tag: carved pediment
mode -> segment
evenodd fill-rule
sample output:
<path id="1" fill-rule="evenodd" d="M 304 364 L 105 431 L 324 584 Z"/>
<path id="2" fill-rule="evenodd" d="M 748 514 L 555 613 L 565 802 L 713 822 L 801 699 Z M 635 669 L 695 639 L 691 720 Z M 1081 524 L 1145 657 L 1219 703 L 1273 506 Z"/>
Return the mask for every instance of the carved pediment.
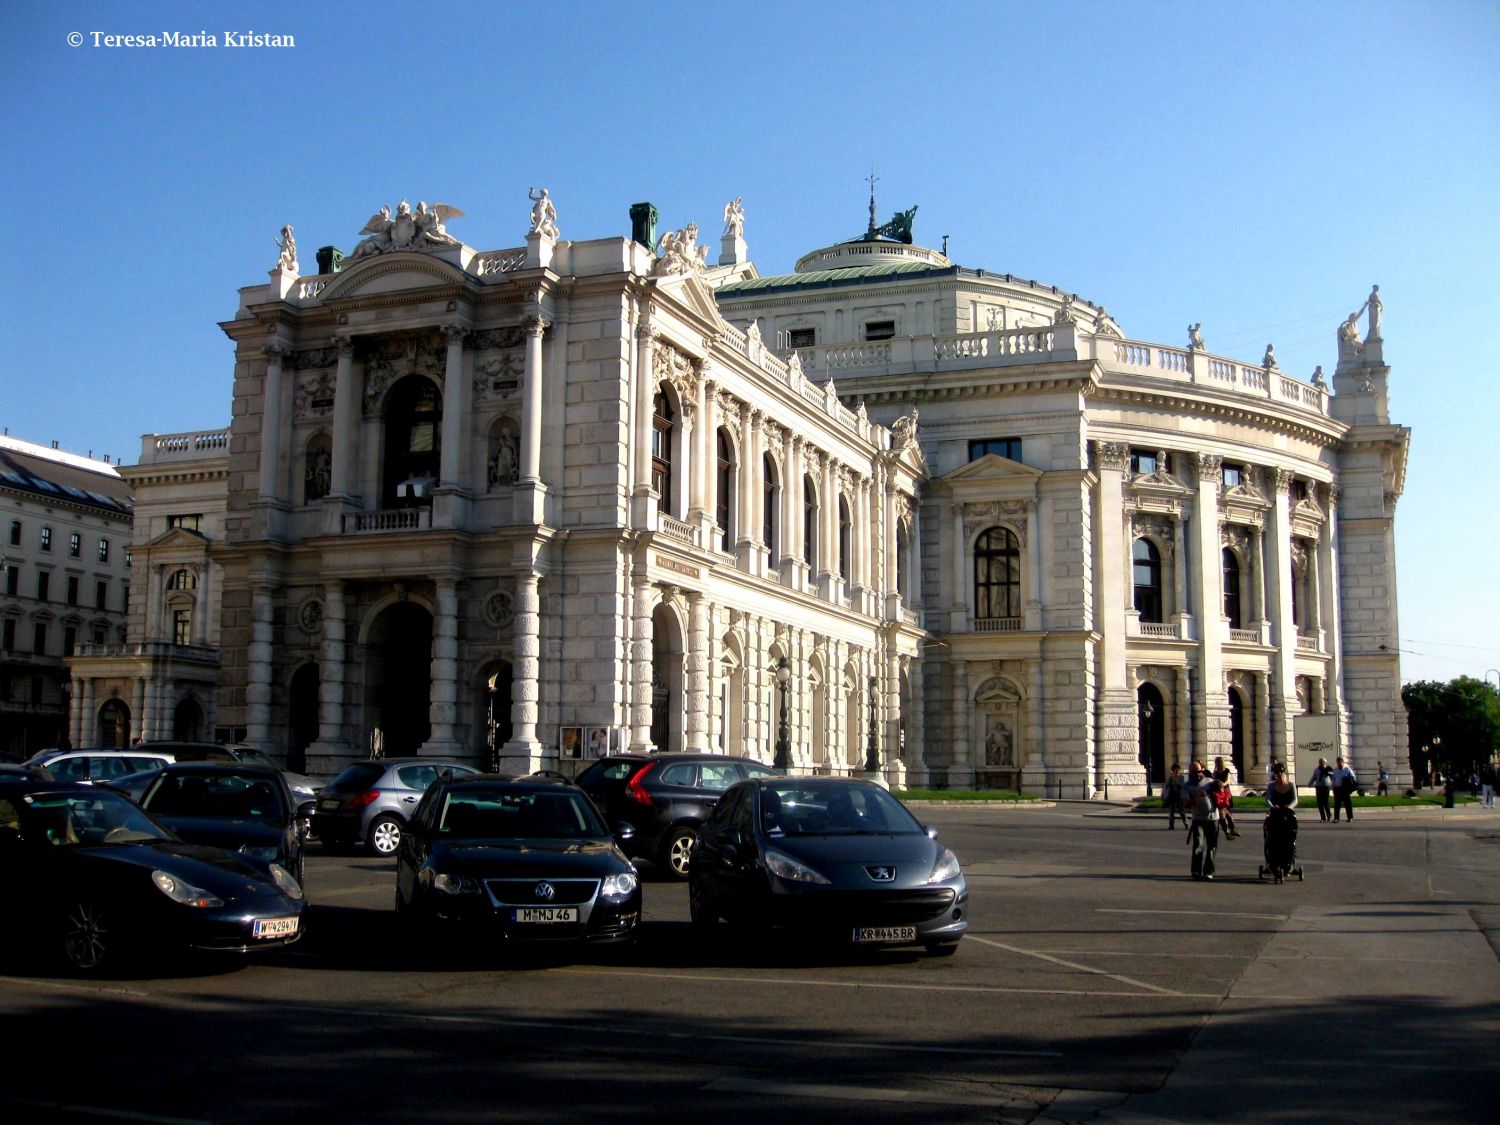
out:
<path id="1" fill-rule="evenodd" d="M 1044 475 L 1042 470 L 991 453 L 963 465 L 940 478 L 944 482 L 955 484 L 987 483 L 1003 481 L 1008 483 L 1023 482 L 1031 485 Z"/>
<path id="2" fill-rule="evenodd" d="M 712 291 L 700 276 L 692 272 L 684 274 L 672 274 L 656 278 L 657 290 L 663 295 L 669 296 L 698 317 L 720 330 L 728 326 L 719 310 Z"/>
<path id="3" fill-rule="evenodd" d="M 352 297 L 464 284 L 468 277 L 459 267 L 430 255 L 412 252 L 399 252 L 367 258 L 351 265 L 346 262 L 342 271 L 321 291 L 320 298 L 324 303 Z"/>

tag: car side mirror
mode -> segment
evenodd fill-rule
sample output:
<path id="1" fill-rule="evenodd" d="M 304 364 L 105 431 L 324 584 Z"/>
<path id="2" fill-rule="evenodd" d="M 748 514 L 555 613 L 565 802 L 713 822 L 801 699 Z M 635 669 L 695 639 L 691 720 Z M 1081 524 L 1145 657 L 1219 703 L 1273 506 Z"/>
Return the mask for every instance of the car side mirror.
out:
<path id="1" fill-rule="evenodd" d="M 938 830 L 932 826 L 924 826 L 925 833 L 929 839 L 934 840 L 938 839 Z"/>
<path id="2" fill-rule="evenodd" d="M 298 804 L 296 811 L 296 815 L 299 820 L 310 820 L 314 814 L 316 807 L 316 800 L 308 800 Z"/>
<path id="3" fill-rule="evenodd" d="M 621 821 L 615 825 L 614 832 L 615 837 L 621 842 L 627 842 L 633 839 L 636 835 L 636 831 L 633 825 L 627 822 Z"/>

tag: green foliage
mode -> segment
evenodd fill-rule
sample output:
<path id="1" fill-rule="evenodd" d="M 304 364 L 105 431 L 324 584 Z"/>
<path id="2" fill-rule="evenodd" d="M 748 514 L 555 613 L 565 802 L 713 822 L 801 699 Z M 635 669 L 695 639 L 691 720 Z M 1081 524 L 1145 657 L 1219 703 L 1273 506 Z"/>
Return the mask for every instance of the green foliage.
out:
<path id="1" fill-rule="evenodd" d="M 1434 681 L 1418 681 L 1403 686 L 1402 695 L 1408 714 L 1409 745 L 1414 769 L 1433 765 L 1466 781 L 1470 772 L 1493 758 L 1500 747 L 1500 693 L 1490 683 L 1462 675 L 1446 684 Z"/>

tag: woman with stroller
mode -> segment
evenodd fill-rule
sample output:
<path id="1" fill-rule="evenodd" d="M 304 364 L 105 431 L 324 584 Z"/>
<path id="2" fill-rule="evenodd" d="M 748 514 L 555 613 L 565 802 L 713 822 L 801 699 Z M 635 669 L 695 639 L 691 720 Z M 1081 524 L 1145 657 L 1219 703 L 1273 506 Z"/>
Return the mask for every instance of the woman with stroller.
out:
<path id="1" fill-rule="evenodd" d="M 1263 830 L 1266 868 L 1270 870 L 1278 883 L 1282 882 L 1296 864 L 1296 850 L 1297 820 L 1294 810 L 1298 804 L 1297 787 L 1287 776 L 1285 766 L 1279 763 L 1274 768 L 1274 780 L 1265 793 L 1267 815 Z"/>

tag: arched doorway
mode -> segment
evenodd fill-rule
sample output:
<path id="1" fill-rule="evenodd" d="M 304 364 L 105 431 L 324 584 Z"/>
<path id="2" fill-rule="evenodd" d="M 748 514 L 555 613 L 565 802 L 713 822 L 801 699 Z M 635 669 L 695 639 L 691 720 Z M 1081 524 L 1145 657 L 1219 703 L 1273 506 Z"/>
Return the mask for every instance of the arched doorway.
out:
<path id="1" fill-rule="evenodd" d="M 366 641 L 366 713 L 374 718 L 374 727 L 379 733 L 378 745 L 385 756 L 414 755 L 430 735 L 430 669 L 433 621 L 430 611 L 411 601 L 398 601 L 384 608 L 373 623 Z"/>
<path id="2" fill-rule="evenodd" d="M 179 701 L 174 710 L 172 733 L 173 739 L 179 741 L 197 741 L 201 740 L 204 716 L 202 706 L 191 696 Z"/>
<path id="3" fill-rule="evenodd" d="M 385 429 L 385 456 L 382 483 L 382 506 L 389 508 L 405 504 L 431 505 L 431 488 L 439 475 L 442 416 L 442 399 L 440 390 L 431 380 L 419 375 L 411 375 L 398 381 L 387 394 L 384 411 Z"/>
<path id="4" fill-rule="evenodd" d="M 1139 738 L 1139 759 L 1146 770 L 1148 784 L 1161 784 L 1166 776 L 1165 747 L 1166 710 L 1162 694 L 1153 684 L 1147 683 L 1140 686 L 1137 693 L 1137 707 Z"/>
<path id="5" fill-rule="evenodd" d="M 676 614 L 666 605 L 658 605 L 653 615 L 653 661 L 651 739 L 656 751 L 682 750 L 682 716 L 684 647 L 682 630 Z"/>
<path id="6" fill-rule="evenodd" d="M 1238 688 L 1231 687 L 1228 692 L 1231 751 L 1232 761 L 1236 776 L 1243 785 L 1246 775 L 1246 732 L 1244 700 Z"/>
<path id="7" fill-rule="evenodd" d="M 289 693 L 288 768 L 295 772 L 306 772 L 306 748 L 317 739 L 319 732 L 318 701 L 320 673 L 317 663 L 305 663 L 296 670 L 291 681 Z"/>
<path id="8" fill-rule="evenodd" d="M 97 729 L 96 746 L 103 749 L 124 748 L 127 744 L 129 729 L 129 710 L 123 702 L 116 698 L 110 698 L 98 710 L 96 723 Z"/>
<path id="9" fill-rule="evenodd" d="M 510 662 L 501 661 L 488 667 L 483 679 L 484 760 L 490 770 L 498 770 L 501 749 L 513 738 L 512 704 L 513 668 Z"/>

